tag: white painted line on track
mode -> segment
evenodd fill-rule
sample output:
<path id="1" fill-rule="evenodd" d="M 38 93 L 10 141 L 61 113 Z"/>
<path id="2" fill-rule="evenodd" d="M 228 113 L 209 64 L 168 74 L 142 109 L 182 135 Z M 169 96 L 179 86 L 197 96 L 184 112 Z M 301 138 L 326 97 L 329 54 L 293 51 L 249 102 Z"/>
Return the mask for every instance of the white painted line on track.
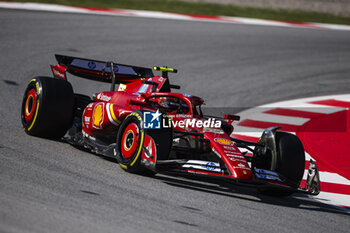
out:
<path id="1" fill-rule="evenodd" d="M 261 135 L 261 133 L 256 132 L 240 131 L 235 132 L 235 130 L 233 134 L 232 132 L 232 135 L 239 135 L 244 136 L 253 137 L 258 139 Z"/>
<path id="2" fill-rule="evenodd" d="M 62 5 L 52 4 L 29 3 L 26 3 L 0 2 L 0 8 L 15 9 L 30 10 L 47 11 L 58 12 L 77 13 L 86 13 L 86 10 L 82 9 L 74 8 Z"/>
<path id="3" fill-rule="evenodd" d="M 291 108 L 298 107 L 302 107 L 304 106 L 312 108 L 337 108 L 342 110 L 343 108 L 328 106 L 312 104 L 308 104 L 308 102 L 312 102 L 317 101 L 328 99 L 333 99 L 346 101 L 350 101 L 350 96 L 349 94 L 346 94 L 342 95 L 330 95 L 317 97 L 303 98 L 292 100 L 283 101 L 272 103 L 267 104 L 259 106 L 259 108 L 267 108 L 286 107 Z"/>
<path id="4" fill-rule="evenodd" d="M 305 159 L 306 161 L 310 161 L 312 159 L 313 161 L 317 161 L 315 159 L 311 157 L 309 153 L 305 151 Z"/>
<path id="5" fill-rule="evenodd" d="M 264 113 L 257 113 L 255 114 L 250 116 L 249 119 L 252 120 L 268 122 L 280 123 L 284 124 L 297 125 L 299 126 L 304 124 L 310 120 L 309 118 L 293 117 L 276 115 L 272 114 Z"/>
<path id="6" fill-rule="evenodd" d="M 347 102 L 350 104 L 350 94 L 345 94 L 343 95 L 332 95 L 291 100 L 272 103 L 259 106 L 244 111 L 237 114 L 241 116 L 241 121 L 248 120 L 253 120 L 262 121 L 264 117 L 263 113 L 269 110 L 283 109 L 277 111 L 271 111 L 274 112 L 283 112 L 284 109 L 289 110 L 299 110 L 305 112 L 325 114 L 330 114 L 346 110 L 350 111 L 345 107 L 332 106 L 320 103 L 317 104 L 314 102 L 326 100 L 326 104 L 332 104 L 332 100 Z M 346 212 L 350 213 L 350 209 L 344 208 L 341 206 L 350 206 L 350 195 L 340 193 L 349 190 L 342 185 L 350 186 L 350 180 L 332 170 L 332 168 L 325 164 L 327 171 L 320 170 L 321 192 L 318 196 L 308 196 L 314 199 L 327 204 L 334 205 L 338 208 Z M 262 129 L 253 128 L 245 126 L 244 127 L 240 126 L 240 122 L 238 122 L 232 135 L 243 136 L 249 136 L 257 138 L 261 136 Z M 288 116 L 288 110 L 285 115 L 279 115 L 275 114 L 277 118 L 269 122 L 275 122 L 277 123 L 283 121 L 278 119 L 279 117 Z M 305 155 L 306 161 L 315 160 L 306 150 Z M 303 179 L 305 180 L 308 172 L 306 168 Z M 325 186 L 326 192 L 322 191 L 322 182 Z M 347 106 L 346 102 L 344 106 Z M 322 162 L 328 162 L 326 160 Z"/>
<path id="7" fill-rule="evenodd" d="M 131 13 L 135 14 L 135 16 L 149 18 L 167 19 L 184 20 L 188 20 L 189 18 L 190 17 L 186 16 L 178 14 L 162 12 L 152 11 L 145 11 L 141 10 L 133 11 L 135 10 L 130 10 Z"/>
<path id="8" fill-rule="evenodd" d="M 339 30 L 349 30 L 349 26 L 345 25 L 328 24 L 322 23 L 324 24 L 313 23 L 314 25 L 322 27 L 327 27 L 328 29 Z"/>
<path id="9" fill-rule="evenodd" d="M 326 172 L 319 171 L 320 177 L 321 182 L 333 183 L 345 185 L 350 185 L 350 181 L 344 177 L 336 173 Z M 306 169 L 304 173 L 303 179 L 306 179 L 307 177 L 308 170 Z"/>
<path id="10" fill-rule="evenodd" d="M 234 125 L 234 128 L 233 135 L 240 135 L 252 137 L 259 139 L 261 135 L 263 131 L 263 129 L 248 127 L 241 126 L 237 125 Z"/>
<path id="11" fill-rule="evenodd" d="M 339 206 L 350 206 L 350 200 L 349 195 L 333 193 L 329 192 L 320 192 L 320 194 L 316 196 L 309 196 L 312 198 L 321 202 L 333 205 Z M 340 209 L 349 213 L 350 213 L 350 210 L 346 208 L 342 208 L 340 207 Z"/>
<path id="12" fill-rule="evenodd" d="M 293 105 L 286 108 L 285 106 L 281 105 L 278 107 L 285 109 L 297 110 L 302 111 L 308 112 L 317 113 L 329 114 L 345 110 L 345 108 L 329 106 L 318 104 L 304 103 L 301 103 L 297 104 L 293 104 Z M 272 106 L 267 106 L 270 107 Z"/>
<path id="13" fill-rule="evenodd" d="M 252 18 L 234 17 L 224 17 L 225 19 L 230 20 L 233 22 L 240 22 L 244 24 L 258 25 L 262 25 L 263 26 L 268 24 L 270 26 L 285 26 L 285 23 L 283 22 L 268 20 L 268 23 L 267 20 L 256 19 Z"/>

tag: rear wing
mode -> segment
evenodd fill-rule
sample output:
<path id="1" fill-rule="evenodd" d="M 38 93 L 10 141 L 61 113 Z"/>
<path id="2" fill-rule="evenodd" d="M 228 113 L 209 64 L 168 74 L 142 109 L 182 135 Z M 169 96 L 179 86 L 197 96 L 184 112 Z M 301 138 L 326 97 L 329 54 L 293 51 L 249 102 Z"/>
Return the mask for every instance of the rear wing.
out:
<path id="1" fill-rule="evenodd" d="M 66 71 L 76 76 L 92 80 L 110 83 L 114 84 L 115 83 L 128 83 L 134 81 L 135 79 L 148 78 L 154 76 L 152 69 L 148 68 L 134 66 L 102 61 L 88 59 L 68 56 L 55 54 L 57 60 L 59 65 L 64 67 Z"/>

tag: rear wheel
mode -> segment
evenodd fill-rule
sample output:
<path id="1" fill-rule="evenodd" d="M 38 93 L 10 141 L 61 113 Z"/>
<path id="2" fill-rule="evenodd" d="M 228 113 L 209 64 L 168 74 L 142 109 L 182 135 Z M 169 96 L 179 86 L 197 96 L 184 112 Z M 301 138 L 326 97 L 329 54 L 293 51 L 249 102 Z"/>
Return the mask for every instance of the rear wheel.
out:
<path id="1" fill-rule="evenodd" d="M 30 82 L 27 87 L 23 98 L 21 110 L 21 120 L 26 133 L 33 136 L 48 138 L 61 138 L 71 126 L 72 124 L 74 109 L 74 96 L 72 87 L 70 83 L 64 80 L 47 77 L 35 77 Z"/>
<path id="2" fill-rule="evenodd" d="M 281 174 L 288 179 L 288 184 L 294 188 L 298 188 L 302 179 L 304 173 L 305 165 L 305 154 L 303 146 L 301 142 L 298 137 L 292 134 L 284 132 L 277 131 L 275 137 L 276 141 L 277 153 L 277 165 L 276 172 Z M 267 188 L 263 188 L 258 190 L 264 194 L 278 196 L 288 196 L 294 192 L 291 190 L 284 190 Z"/>

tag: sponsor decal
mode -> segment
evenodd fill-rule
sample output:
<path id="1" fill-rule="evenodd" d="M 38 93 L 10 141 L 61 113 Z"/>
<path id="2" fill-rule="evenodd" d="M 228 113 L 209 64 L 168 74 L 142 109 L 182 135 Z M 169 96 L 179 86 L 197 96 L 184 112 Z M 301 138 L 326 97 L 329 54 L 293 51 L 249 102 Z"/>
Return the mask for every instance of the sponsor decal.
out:
<path id="1" fill-rule="evenodd" d="M 96 105 L 94 110 L 93 113 L 93 125 L 94 127 L 99 129 L 103 127 L 100 126 L 102 125 L 104 113 L 103 108 L 103 104 L 99 104 L 97 105 Z"/>
<path id="2" fill-rule="evenodd" d="M 225 154 L 229 157 L 230 157 L 241 158 L 239 159 L 245 158 L 241 155 L 229 154 Z"/>
<path id="3" fill-rule="evenodd" d="M 85 122 L 88 123 L 90 122 L 90 117 L 85 116 L 84 119 Z"/>
<path id="4" fill-rule="evenodd" d="M 98 94 L 97 98 L 102 101 L 104 101 L 108 102 L 111 98 L 110 96 L 104 95 L 103 93 L 99 93 L 101 94 Z"/>
<path id="5" fill-rule="evenodd" d="M 233 143 L 233 142 L 227 139 L 223 138 L 216 138 L 213 140 L 219 143 L 219 144 L 226 145 L 232 145 Z"/>
<path id="6" fill-rule="evenodd" d="M 247 162 L 245 161 L 247 160 L 237 159 L 233 157 L 228 157 L 231 161 L 242 162 Z"/>
<path id="7" fill-rule="evenodd" d="M 218 134 L 224 134 L 226 133 L 222 130 L 218 128 L 216 129 L 217 128 L 212 128 L 204 127 L 203 130 L 203 132 L 210 132 Z"/>
<path id="8" fill-rule="evenodd" d="M 89 103 L 91 104 L 88 104 L 86 108 L 87 110 L 91 110 L 93 105 L 93 103 Z"/>
<path id="9" fill-rule="evenodd" d="M 241 168 L 246 168 L 246 166 L 244 164 L 240 163 L 237 165 Z"/>
<path id="10" fill-rule="evenodd" d="M 114 72 L 115 73 L 119 71 L 119 66 L 114 64 L 113 68 Z"/>
<path id="11" fill-rule="evenodd" d="M 214 164 L 216 163 L 210 162 L 209 162 L 204 165 L 202 166 L 208 170 L 212 171 L 215 170 L 216 165 Z"/>
<path id="12" fill-rule="evenodd" d="M 92 61 L 89 61 L 88 63 L 88 67 L 91 69 L 95 69 L 96 67 L 96 63 Z"/>
<path id="13" fill-rule="evenodd" d="M 145 93 L 148 89 L 150 85 L 148 84 L 144 84 L 139 88 L 138 93 Z M 150 78 L 146 81 L 152 81 L 152 78 Z"/>
<path id="14" fill-rule="evenodd" d="M 90 135 L 83 131 L 82 132 L 83 136 L 91 140 L 96 141 L 96 138 Z"/>
<path id="15" fill-rule="evenodd" d="M 60 78 L 65 80 L 67 79 L 65 73 L 65 68 L 61 67 L 60 65 L 56 65 L 56 66 L 51 65 L 51 69 L 54 77 Z"/>
<path id="16" fill-rule="evenodd" d="M 244 167 L 246 168 L 235 166 L 237 167 L 232 167 L 235 169 L 239 169 L 248 170 L 252 170 L 250 168 Z"/>
<path id="17" fill-rule="evenodd" d="M 160 129 L 161 125 L 161 123 L 160 118 L 161 114 L 158 109 L 157 112 L 145 112 L 143 113 L 144 127 L 146 129 Z"/>
<path id="18" fill-rule="evenodd" d="M 268 170 L 256 168 L 254 169 L 256 173 L 265 174 L 274 176 L 278 176 L 280 175 L 276 172 Z"/>
<path id="19" fill-rule="evenodd" d="M 226 153 L 231 155 L 232 154 L 241 156 L 243 154 L 241 152 L 231 151 L 223 151 Z"/>
<path id="20" fill-rule="evenodd" d="M 163 114 L 161 114 L 158 109 L 157 112 L 144 112 L 143 117 L 144 124 L 144 128 L 158 129 L 162 128 L 179 127 L 184 129 L 193 128 L 202 128 L 204 127 L 221 128 L 221 121 L 218 121 L 213 118 L 210 118 L 203 121 L 203 120 L 196 119 L 190 118 L 185 119 L 177 120 L 171 116 L 163 117 L 163 118 L 162 122 L 160 116 Z"/>
<path id="21" fill-rule="evenodd" d="M 202 170 L 206 170 L 214 172 L 222 172 L 222 171 L 220 167 L 219 163 L 217 163 L 209 161 L 190 160 L 189 160 L 184 164 L 183 163 L 182 168 L 195 169 Z M 196 172 L 198 172 L 197 170 Z"/>
<path id="22" fill-rule="evenodd" d="M 221 128 L 221 121 L 218 121 L 213 118 L 209 118 L 209 119 L 202 121 L 203 120 L 193 119 L 188 119 L 177 121 L 172 121 L 172 125 L 175 127 L 178 126 L 182 128 L 186 127 L 187 128 L 191 127 L 192 128 L 210 128 L 208 127 L 215 128 Z M 183 125 L 184 127 L 181 126 Z"/>
<path id="23" fill-rule="evenodd" d="M 237 151 L 235 147 L 225 146 L 226 145 L 222 146 L 225 147 L 223 148 L 228 150 L 232 151 L 228 153 L 231 153 L 233 151 Z"/>
<path id="24" fill-rule="evenodd" d="M 59 77 L 65 79 L 65 75 L 63 74 L 59 71 L 54 68 L 52 68 L 52 73 L 53 71 L 54 76 Z"/>
<path id="25" fill-rule="evenodd" d="M 127 86 L 124 84 L 120 84 L 118 88 L 118 91 L 125 91 Z"/>
<path id="26" fill-rule="evenodd" d="M 282 182 L 282 181 L 279 177 L 278 173 L 275 173 L 275 172 L 262 169 L 259 169 L 255 168 L 255 174 L 257 178 L 264 179 L 273 180 L 277 181 Z"/>

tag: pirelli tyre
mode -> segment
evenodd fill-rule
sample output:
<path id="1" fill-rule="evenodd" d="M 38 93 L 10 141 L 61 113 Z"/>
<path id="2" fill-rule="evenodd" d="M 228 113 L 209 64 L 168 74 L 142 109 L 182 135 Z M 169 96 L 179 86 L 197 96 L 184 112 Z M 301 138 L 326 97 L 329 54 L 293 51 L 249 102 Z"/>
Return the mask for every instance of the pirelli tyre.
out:
<path id="1" fill-rule="evenodd" d="M 297 188 L 301 181 L 304 173 L 305 167 L 305 152 L 302 144 L 298 137 L 292 134 L 283 132 L 276 132 L 276 144 L 278 148 L 277 167 L 277 171 L 286 177 L 290 181 L 292 182 L 294 187 Z"/>
<path id="2" fill-rule="evenodd" d="M 292 134 L 284 132 L 277 131 L 275 136 L 277 151 L 277 166 L 276 171 L 282 175 L 287 179 L 287 183 L 294 188 L 297 189 L 299 186 L 303 176 L 305 167 L 305 152 L 302 144 L 298 137 Z M 278 190 L 270 189 L 260 189 L 259 191 L 264 194 L 272 195 L 277 196 L 287 196 L 293 193 L 293 190 L 284 190 L 276 189 Z"/>
<path id="3" fill-rule="evenodd" d="M 172 128 L 149 129 L 145 129 L 143 125 L 143 112 L 139 111 L 136 111 L 131 113 L 125 118 L 120 127 L 117 134 L 116 145 L 116 158 L 122 169 L 129 172 L 134 173 L 145 175 L 155 175 L 155 169 L 151 170 L 142 164 L 142 155 L 144 148 L 145 139 L 146 135 L 154 140 L 156 147 L 156 160 L 163 160 L 168 159 L 171 147 L 172 147 L 172 137 L 173 135 Z"/>
<path id="4" fill-rule="evenodd" d="M 40 137 L 56 139 L 62 137 L 71 126 L 72 125 L 74 110 L 74 96 L 72 87 L 70 83 L 64 80 L 47 77 L 34 77 L 29 83 L 25 91 L 21 108 L 21 118 L 24 129 L 27 134 Z"/>

